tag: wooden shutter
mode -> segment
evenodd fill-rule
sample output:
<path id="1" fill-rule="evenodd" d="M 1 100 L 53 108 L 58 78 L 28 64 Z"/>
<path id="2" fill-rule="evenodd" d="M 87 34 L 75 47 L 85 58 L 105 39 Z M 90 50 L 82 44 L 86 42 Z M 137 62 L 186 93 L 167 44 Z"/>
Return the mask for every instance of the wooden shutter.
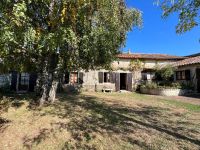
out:
<path id="1" fill-rule="evenodd" d="M 178 80 L 178 72 L 176 72 L 176 80 Z"/>
<path id="2" fill-rule="evenodd" d="M 79 84 L 83 84 L 83 72 L 79 72 L 79 76 L 78 80 Z"/>
<path id="3" fill-rule="evenodd" d="M 65 75 L 65 79 L 64 83 L 67 84 L 69 84 L 69 76 L 70 76 L 69 72 L 66 72 Z"/>
<path id="4" fill-rule="evenodd" d="M 111 74 L 110 72 L 111 82 L 111 83 L 115 83 L 116 79 L 115 77 L 115 73 L 113 71 Z"/>
<path id="5" fill-rule="evenodd" d="M 127 76 L 127 89 L 128 91 L 132 91 L 132 73 L 128 73 Z"/>
<path id="6" fill-rule="evenodd" d="M 29 90 L 30 92 L 34 92 L 34 89 L 36 85 L 37 78 L 37 74 L 36 73 L 32 73 L 31 75 L 30 73 L 29 80 Z"/>
<path id="7" fill-rule="evenodd" d="M 120 73 L 115 73 L 115 83 L 116 91 L 120 91 Z"/>
<path id="8" fill-rule="evenodd" d="M 99 72 L 98 75 L 99 79 L 99 83 L 103 83 L 104 78 L 103 77 L 103 72 Z"/>
<path id="9" fill-rule="evenodd" d="M 17 91 L 16 90 L 17 78 L 17 74 L 19 74 L 15 71 L 14 71 L 12 72 L 11 73 L 11 90 Z"/>
<path id="10" fill-rule="evenodd" d="M 186 80 L 190 80 L 191 79 L 190 74 L 190 70 L 185 70 L 185 72 Z"/>

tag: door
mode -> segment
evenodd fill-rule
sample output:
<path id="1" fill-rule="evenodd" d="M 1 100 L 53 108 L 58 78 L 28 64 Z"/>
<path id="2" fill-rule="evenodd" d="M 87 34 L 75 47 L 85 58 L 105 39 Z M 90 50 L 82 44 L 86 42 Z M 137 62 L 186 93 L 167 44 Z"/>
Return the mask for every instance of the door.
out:
<path id="1" fill-rule="evenodd" d="M 128 73 L 127 76 L 127 89 L 128 91 L 132 91 L 132 73 Z"/>
<path id="2" fill-rule="evenodd" d="M 200 69 L 196 69 L 196 73 L 197 85 L 197 90 L 199 94 L 200 92 Z"/>
<path id="3" fill-rule="evenodd" d="M 127 73 L 120 73 L 120 90 L 127 90 Z"/>

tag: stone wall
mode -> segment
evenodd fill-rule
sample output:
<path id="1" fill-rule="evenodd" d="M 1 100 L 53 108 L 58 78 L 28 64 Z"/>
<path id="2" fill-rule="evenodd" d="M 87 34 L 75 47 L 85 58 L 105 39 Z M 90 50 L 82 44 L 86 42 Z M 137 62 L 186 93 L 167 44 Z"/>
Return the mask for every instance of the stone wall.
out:
<path id="1" fill-rule="evenodd" d="M 160 66 L 167 64 L 169 64 L 176 61 L 172 60 L 142 60 L 142 61 L 144 64 L 144 68 L 153 69 L 154 69 L 156 65 L 162 65 Z M 114 68 L 121 68 L 128 69 L 130 65 L 131 59 L 121 59 L 118 61 L 114 61 L 112 65 Z"/>
<path id="2" fill-rule="evenodd" d="M 197 91 L 197 85 L 196 70 L 198 68 L 200 68 L 200 64 L 197 64 L 195 65 L 182 66 L 177 68 L 176 67 L 176 71 L 179 71 L 190 70 L 190 74 L 191 80 L 190 81 L 182 80 L 176 80 L 176 75 L 173 77 L 175 77 L 175 81 L 182 83 L 185 83 L 192 82 L 195 88 L 195 91 Z"/>
<path id="3" fill-rule="evenodd" d="M 102 69 L 100 70 L 93 70 L 85 71 L 83 70 L 79 72 L 83 72 L 83 83 L 81 86 L 81 90 L 88 91 L 102 91 L 103 87 L 104 88 L 114 89 L 112 90 L 115 91 L 115 84 L 113 83 L 99 83 L 98 74 L 100 72 L 109 72 L 109 70 Z M 131 73 L 129 70 L 130 63 L 131 59 L 121 59 L 118 61 L 114 61 L 112 64 L 112 66 L 114 70 L 113 72 L 120 73 Z M 154 69 L 156 65 L 161 65 L 169 63 L 173 61 L 151 60 L 144 60 L 143 63 L 144 61 L 145 68 L 149 68 Z M 137 71 L 135 72 L 133 72 L 132 85 L 134 91 L 136 89 L 138 84 L 140 84 L 142 77 L 141 71 Z M 65 85 L 66 91 L 67 89 L 71 90 L 72 89 L 71 85 Z M 80 88 L 80 85 L 74 85 L 76 90 L 78 88 Z"/>
<path id="4" fill-rule="evenodd" d="M 166 96 L 180 96 L 185 95 L 189 93 L 190 93 L 192 92 L 188 90 L 176 89 L 154 89 L 140 88 L 140 92 L 143 94 L 157 95 Z"/>

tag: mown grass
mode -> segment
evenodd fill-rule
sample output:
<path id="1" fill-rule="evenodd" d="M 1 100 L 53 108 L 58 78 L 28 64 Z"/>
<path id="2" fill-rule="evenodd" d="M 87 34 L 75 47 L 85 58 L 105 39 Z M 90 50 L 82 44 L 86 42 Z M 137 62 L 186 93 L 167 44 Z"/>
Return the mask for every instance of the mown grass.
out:
<path id="1" fill-rule="evenodd" d="M 186 109 L 190 111 L 196 112 L 200 112 L 200 105 L 197 105 L 184 102 L 178 101 L 171 99 L 161 99 L 160 97 L 160 100 L 167 104 L 174 106 L 178 108 L 182 108 Z"/>
<path id="2" fill-rule="evenodd" d="M 77 95 L 59 94 L 58 97 L 59 101 L 54 104 L 44 106 L 40 108 L 36 107 L 29 107 L 34 105 L 32 96 L 28 97 L 28 95 L 15 96 L 11 98 L 5 103 L 0 103 L 0 105 L 6 104 L 8 108 L 3 110 L 0 115 L 0 149 L 7 150 L 23 149 L 48 150 L 66 150 L 70 149 L 97 150 L 123 150 L 144 150 L 142 149 L 151 150 L 175 150 L 180 149 L 187 150 L 198 150 L 200 147 L 200 117 L 199 106 L 174 100 L 137 94 L 127 93 L 114 93 L 110 94 L 96 93 L 84 93 Z"/>
<path id="3" fill-rule="evenodd" d="M 112 93 L 107 95 L 108 96 L 115 96 L 119 98 L 124 98 L 136 101 L 146 101 L 155 102 L 156 100 L 156 104 L 157 103 L 161 102 L 167 105 L 169 105 L 173 107 L 173 106 L 179 108 L 183 108 L 190 111 L 196 112 L 200 112 L 200 105 L 192 104 L 190 102 L 186 102 L 178 101 L 174 99 L 170 98 L 172 97 L 164 98 L 157 97 L 155 96 L 156 97 L 151 97 L 148 95 L 136 93 L 122 93 L 124 94 L 116 93 Z M 100 95 L 102 94 L 100 93 L 99 93 Z"/>

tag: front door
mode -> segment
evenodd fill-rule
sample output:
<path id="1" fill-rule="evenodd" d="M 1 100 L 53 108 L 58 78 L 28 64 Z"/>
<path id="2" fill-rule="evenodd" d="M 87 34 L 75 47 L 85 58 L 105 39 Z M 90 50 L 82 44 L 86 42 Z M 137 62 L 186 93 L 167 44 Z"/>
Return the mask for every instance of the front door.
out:
<path id="1" fill-rule="evenodd" d="M 120 90 L 127 90 L 127 74 L 125 73 L 120 73 Z"/>
<path id="2" fill-rule="evenodd" d="M 199 94 L 200 92 L 200 69 L 196 69 L 196 73 L 197 83 L 197 90 Z"/>

